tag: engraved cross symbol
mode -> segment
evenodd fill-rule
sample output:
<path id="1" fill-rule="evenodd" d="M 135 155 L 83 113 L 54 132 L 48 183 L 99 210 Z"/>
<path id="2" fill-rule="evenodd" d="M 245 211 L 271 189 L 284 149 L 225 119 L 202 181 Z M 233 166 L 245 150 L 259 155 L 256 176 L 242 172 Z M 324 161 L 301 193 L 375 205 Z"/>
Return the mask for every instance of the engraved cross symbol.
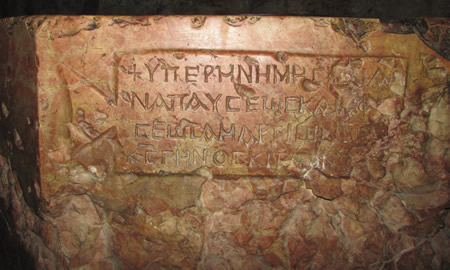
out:
<path id="1" fill-rule="evenodd" d="M 129 70 L 128 69 L 128 74 L 133 74 L 133 80 L 136 81 L 136 77 L 139 77 L 137 78 L 142 79 L 140 75 L 143 73 L 141 72 L 137 72 L 136 69 L 136 64 L 133 64 L 133 71 Z"/>

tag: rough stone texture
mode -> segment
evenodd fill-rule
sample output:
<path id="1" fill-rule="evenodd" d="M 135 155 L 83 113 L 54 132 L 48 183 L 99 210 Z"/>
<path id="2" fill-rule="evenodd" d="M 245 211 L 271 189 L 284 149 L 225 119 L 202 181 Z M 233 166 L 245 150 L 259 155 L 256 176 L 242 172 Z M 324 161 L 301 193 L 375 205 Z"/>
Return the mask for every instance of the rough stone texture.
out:
<path id="1" fill-rule="evenodd" d="M 450 161 L 448 70 L 450 66 L 442 46 L 448 42 L 448 20 L 425 20 L 428 26 L 421 34 L 397 34 L 410 26 L 380 24 L 377 20 L 275 17 L 84 17 L 37 17 L 5 19 L 0 22 L 0 38 L 5 41 L 0 47 L 1 198 L 2 228 L 6 228 L 8 237 L 21 239 L 16 248 L 27 250 L 38 269 L 448 269 L 450 265 L 449 167 Z M 297 64 L 305 68 L 293 83 L 279 77 L 258 84 L 254 79 L 225 77 L 219 83 L 218 73 L 203 81 L 207 65 L 224 66 L 229 64 L 265 69 Z M 196 99 L 192 94 L 179 101 L 184 111 L 169 111 L 160 98 L 158 113 L 148 113 L 156 94 L 164 90 L 168 93 L 199 93 Z M 193 129 L 193 123 L 212 123 L 199 138 L 175 139 L 163 132 L 171 120 L 182 130 Z M 300 107 L 285 106 L 283 111 L 265 111 L 261 102 L 264 90 L 269 97 L 303 97 Z M 216 138 L 219 122 L 248 126 L 253 135 L 236 132 L 236 140 Z M 239 109 L 251 108 L 248 112 L 235 111 L 238 103 L 223 107 L 220 99 L 216 111 L 202 93 L 220 94 L 244 101 Z M 234 163 L 225 163 L 226 155 L 210 156 L 205 165 L 194 164 L 194 149 L 202 149 L 232 153 Z M 155 151 L 172 151 L 167 160 L 146 158 Z M 285 127 L 290 124 L 300 126 L 290 138 L 288 130 L 267 127 Z M 265 151 L 271 156 L 245 156 L 248 149 L 258 152 Z M 146 68 L 160 70 L 151 82 Z M 176 82 L 172 79 L 174 66 L 181 66 Z M 433 37 L 437 32 L 442 34 L 431 43 L 422 37 Z M 159 126 L 152 130 L 135 124 L 153 125 Z M 258 133 L 254 124 L 266 125 Z M 332 123 L 350 124 L 341 129 Z M 165 78 L 163 70 L 172 70 Z"/>

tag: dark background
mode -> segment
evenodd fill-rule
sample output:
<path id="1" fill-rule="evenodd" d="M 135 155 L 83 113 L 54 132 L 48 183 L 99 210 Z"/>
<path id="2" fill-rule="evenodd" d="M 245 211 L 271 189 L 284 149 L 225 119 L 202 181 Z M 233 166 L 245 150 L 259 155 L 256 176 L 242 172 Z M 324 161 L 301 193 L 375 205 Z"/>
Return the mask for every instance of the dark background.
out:
<path id="1" fill-rule="evenodd" d="M 25 16 L 42 14 L 87 15 L 190 15 L 217 14 L 215 15 L 251 14 L 282 15 L 311 16 L 348 17 L 358 17 L 388 19 L 402 19 L 414 17 L 450 17 L 450 0 L 444 0 L 337 0 L 331 1 L 309 0 L 182 0 L 0 0 L 1 17 Z"/>
<path id="2" fill-rule="evenodd" d="M 5 17 L 60 14 L 65 15 L 193 15 L 205 15 L 209 14 L 222 15 L 249 14 L 272 15 L 317 16 L 379 18 L 383 21 L 410 19 L 416 17 L 450 17 L 450 0 L 399 0 L 395 1 L 383 0 L 379 1 L 371 0 L 340 0 L 330 1 L 308 0 L 299 1 L 293 0 L 202 0 L 198 1 L 190 0 L 155 0 L 151 1 L 137 0 L 0 0 L 0 17 Z M 0 269 L 35 269 L 32 260 L 18 240 L 18 236 L 8 224 L 12 224 L 7 209 L 2 209 L 2 218 L 0 218 Z"/>

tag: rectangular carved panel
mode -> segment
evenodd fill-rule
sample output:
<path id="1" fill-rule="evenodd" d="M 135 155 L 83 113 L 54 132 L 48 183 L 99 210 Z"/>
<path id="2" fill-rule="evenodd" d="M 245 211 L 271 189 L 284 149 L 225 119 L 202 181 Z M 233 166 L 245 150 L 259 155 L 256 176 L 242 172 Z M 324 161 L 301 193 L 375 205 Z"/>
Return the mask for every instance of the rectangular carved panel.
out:
<path id="1" fill-rule="evenodd" d="M 175 50 L 149 51 L 138 54 L 128 53 L 117 56 L 118 82 L 115 88 L 118 114 L 108 118 L 110 125 L 116 127 L 125 155 L 119 159 L 117 169 L 122 172 L 157 173 L 162 171 L 176 173 L 188 173 L 202 166 L 211 167 L 216 174 L 259 175 L 295 175 L 302 154 L 316 155 L 320 150 L 311 145 L 319 143 L 334 145 L 338 151 L 348 144 L 361 142 L 368 116 L 380 101 L 395 96 L 395 92 L 404 93 L 406 60 L 393 57 L 340 57 L 306 56 L 287 52 L 247 51 L 213 51 Z"/>
<path id="2" fill-rule="evenodd" d="M 327 150 L 341 151 L 349 144 L 358 144 L 367 139 L 371 131 L 365 130 L 369 120 L 369 114 L 376 110 L 376 105 L 390 98 L 401 104 L 405 85 L 407 60 L 400 57 L 331 56 L 309 55 L 285 51 L 208 50 L 185 49 L 151 49 L 134 52 L 114 52 L 113 64 L 105 68 L 111 75 L 109 87 L 105 87 L 88 76 L 76 59 L 71 59 L 70 68 L 63 68 L 64 77 L 79 85 L 71 96 L 72 119 L 95 118 L 93 125 L 101 123 L 102 131 L 90 127 L 100 140 L 106 137 L 99 134 L 116 133 L 119 140 L 121 154 L 116 161 L 116 169 L 121 172 L 150 173 L 191 173 L 201 167 L 211 168 L 214 174 L 227 175 L 301 175 L 298 170 L 304 156 L 322 155 L 326 160 Z M 86 146 L 78 151 L 74 157 L 83 160 L 101 150 Z M 95 93 L 92 99 L 86 99 L 86 93 Z M 326 146 L 322 150 L 315 146 L 319 143 Z M 79 120 L 79 124 L 86 125 L 85 121 Z"/>

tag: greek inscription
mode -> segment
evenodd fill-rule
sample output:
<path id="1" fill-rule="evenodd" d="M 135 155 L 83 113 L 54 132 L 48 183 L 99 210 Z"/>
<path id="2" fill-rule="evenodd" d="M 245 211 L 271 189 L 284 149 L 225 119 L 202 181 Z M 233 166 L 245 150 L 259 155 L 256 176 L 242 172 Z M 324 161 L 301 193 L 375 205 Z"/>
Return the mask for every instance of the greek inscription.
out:
<path id="1" fill-rule="evenodd" d="M 243 152 L 232 152 L 232 164 L 236 166 L 245 167 L 246 167 L 246 165 L 242 159 L 242 157 L 246 154 Z"/>
<path id="2" fill-rule="evenodd" d="M 266 71 L 265 73 L 261 73 L 260 71 L 260 67 L 258 64 L 255 69 L 256 75 L 256 77 L 255 82 L 258 83 L 260 82 L 260 78 L 263 77 L 265 77 L 265 81 L 267 84 L 270 83 L 270 73 L 271 67 L 270 65 L 266 65 Z"/>
<path id="3" fill-rule="evenodd" d="M 164 71 L 164 81 L 167 82 L 169 81 L 169 75 L 170 71 L 172 71 L 173 77 L 173 81 L 176 82 L 177 80 L 177 70 L 181 67 L 177 66 L 175 66 L 171 67 L 166 64 L 165 65 L 161 65 L 161 69 L 165 70 Z"/>
<path id="4" fill-rule="evenodd" d="M 196 93 L 193 93 L 190 100 L 189 101 L 186 105 L 185 110 L 187 110 L 190 108 L 194 111 L 195 111 L 200 107 L 202 107 L 204 110 L 209 111 L 209 109 L 198 97 Z"/>
<path id="5" fill-rule="evenodd" d="M 167 158 L 172 155 L 173 155 L 173 151 L 163 150 L 162 153 L 162 157 L 161 161 L 162 165 L 166 164 Z"/>
<path id="6" fill-rule="evenodd" d="M 243 73 L 247 81 L 247 83 L 252 83 L 252 75 L 253 67 L 252 65 L 248 65 L 248 71 L 244 71 L 246 70 L 241 66 L 243 65 L 238 65 L 238 72 L 237 81 L 240 85 L 242 82 L 241 78 Z"/>
<path id="7" fill-rule="evenodd" d="M 204 68 L 204 82 L 207 83 L 209 82 L 209 76 L 213 74 L 215 68 L 211 65 L 206 65 Z"/>
<path id="8" fill-rule="evenodd" d="M 209 151 L 208 149 L 204 149 L 202 152 L 202 156 L 197 150 L 198 149 L 194 149 L 193 152 L 193 164 L 194 166 L 197 165 L 205 166 L 207 163 L 207 158 Z M 202 162 L 198 162 L 197 159 L 200 161 Z"/>
<path id="9" fill-rule="evenodd" d="M 154 74 L 156 70 L 160 65 L 159 62 L 153 69 L 151 68 L 149 63 L 145 63 L 144 65 L 146 68 L 148 72 L 149 77 L 149 81 L 152 82 L 154 81 Z"/>
<path id="10" fill-rule="evenodd" d="M 213 156 L 213 161 L 216 166 L 224 166 L 225 163 L 227 159 L 227 155 L 225 151 L 221 150 L 216 152 L 215 152 Z"/>
<path id="11" fill-rule="evenodd" d="M 188 168 L 190 165 L 190 151 L 185 151 L 185 155 L 183 157 L 180 150 L 178 148 L 176 151 L 176 165 L 179 166 L 181 161 L 185 161 Z"/>
<path id="12" fill-rule="evenodd" d="M 174 104 L 173 102 L 169 103 L 172 105 L 170 107 L 166 102 L 166 101 L 162 96 L 162 95 L 158 93 L 154 101 L 151 105 L 147 110 L 152 111 L 154 107 L 158 108 L 159 112 L 163 107 L 166 111 L 173 111 L 174 107 L 173 109 Z"/>
<path id="13" fill-rule="evenodd" d="M 222 95 L 223 94 L 218 94 L 215 99 L 210 95 L 212 94 L 207 93 L 205 94 L 206 96 L 213 106 L 213 110 L 211 111 L 216 112 L 217 112 L 217 104 Z"/>
<path id="14" fill-rule="evenodd" d="M 225 136 L 228 137 L 230 137 L 233 142 L 235 139 L 235 124 L 231 124 L 230 128 L 227 130 L 226 131 L 222 122 L 220 125 L 219 141 L 224 141 Z"/>
<path id="15" fill-rule="evenodd" d="M 198 75 L 199 70 L 199 66 L 194 66 L 196 67 L 190 66 L 186 66 L 185 69 L 185 76 L 186 82 L 196 82 L 196 78 Z M 195 73 L 191 73 L 192 70 Z"/>
<path id="16" fill-rule="evenodd" d="M 290 70 L 289 65 L 286 65 L 285 67 L 285 71 L 283 74 L 278 70 L 278 66 L 277 65 L 273 65 L 274 73 L 273 82 L 274 84 L 278 83 L 278 79 L 279 77 L 280 82 L 285 81 L 285 83 L 289 83 L 290 74 Z"/>
<path id="17" fill-rule="evenodd" d="M 175 57 L 172 50 L 146 51 L 135 55 L 125 53 L 119 57 L 116 65 L 117 73 L 116 97 L 120 97 L 114 105 L 120 108 L 119 113 L 112 113 L 104 120 L 105 126 L 113 122 L 118 128 L 123 157 L 118 158 L 118 170 L 123 172 L 134 171 L 144 173 L 190 173 L 204 166 L 211 169 L 214 174 L 259 175 L 294 175 L 307 151 L 325 143 L 345 152 L 349 143 L 364 143 L 371 136 L 373 120 L 369 121 L 384 97 L 398 93 L 397 98 L 401 99 L 405 84 L 405 60 L 393 57 L 346 57 L 306 56 L 285 52 L 274 58 L 273 51 L 250 56 L 241 52 L 219 52 L 210 53 L 183 51 L 181 57 Z M 320 166 L 320 162 L 310 166 Z"/>
<path id="18" fill-rule="evenodd" d="M 227 96 L 226 99 L 226 111 L 229 112 L 239 112 L 240 110 L 239 108 L 231 107 L 230 103 L 232 99 L 233 100 L 239 100 L 240 98 L 241 97 Z"/>
<path id="19" fill-rule="evenodd" d="M 219 77 L 219 82 L 222 82 L 222 78 L 225 77 L 230 77 L 231 82 L 234 82 L 234 65 L 231 65 L 230 63 L 230 71 L 228 73 L 222 72 L 222 67 L 220 66 L 216 66 L 217 71 L 218 69 Z"/>
<path id="20" fill-rule="evenodd" d="M 159 126 L 163 126 L 165 123 L 166 122 L 159 121 L 155 119 L 153 122 L 152 137 L 152 139 L 157 140 L 162 140 L 164 138 L 162 134 L 163 134 L 164 130 L 165 129 L 159 129 Z"/>
<path id="21" fill-rule="evenodd" d="M 260 98 L 256 96 L 257 97 L 248 97 L 246 100 L 246 112 L 255 112 L 258 110 L 253 106 L 257 106 L 259 104 L 254 102 L 255 101 L 256 101 Z"/>
<path id="22" fill-rule="evenodd" d="M 135 137 L 138 138 L 148 138 L 148 135 L 144 132 L 139 132 L 140 128 L 144 127 L 148 127 L 150 125 L 146 124 L 136 124 L 135 127 Z"/>

